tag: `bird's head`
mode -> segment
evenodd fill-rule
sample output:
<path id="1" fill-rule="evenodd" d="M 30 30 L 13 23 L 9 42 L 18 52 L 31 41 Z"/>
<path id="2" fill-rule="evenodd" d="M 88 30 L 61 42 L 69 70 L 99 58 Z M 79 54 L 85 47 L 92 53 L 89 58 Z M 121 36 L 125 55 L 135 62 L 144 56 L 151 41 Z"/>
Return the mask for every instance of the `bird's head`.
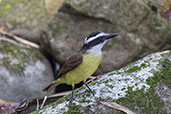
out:
<path id="1" fill-rule="evenodd" d="M 97 53 L 95 54 L 101 53 L 101 50 L 104 45 L 107 41 L 109 39 L 117 36 L 117 34 L 110 33 L 98 32 L 94 32 L 90 33 L 88 37 L 85 38 L 84 44 L 81 50 L 86 51 L 84 52 L 88 52 Z"/>

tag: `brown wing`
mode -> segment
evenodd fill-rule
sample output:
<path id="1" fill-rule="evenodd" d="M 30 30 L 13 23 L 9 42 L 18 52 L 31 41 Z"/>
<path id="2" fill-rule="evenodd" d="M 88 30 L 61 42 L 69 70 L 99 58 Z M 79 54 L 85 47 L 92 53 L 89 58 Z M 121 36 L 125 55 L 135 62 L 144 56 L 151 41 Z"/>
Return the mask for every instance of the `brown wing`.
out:
<path id="1" fill-rule="evenodd" d="M 59 71 L 57 77 L 58 78 L 70 71 L 72 70 L 81 64 L 83 59 L 83 56 L 81 52 L 80 52 L 78 53 L 77 53 L 69 57 L 65 62 Z"/>

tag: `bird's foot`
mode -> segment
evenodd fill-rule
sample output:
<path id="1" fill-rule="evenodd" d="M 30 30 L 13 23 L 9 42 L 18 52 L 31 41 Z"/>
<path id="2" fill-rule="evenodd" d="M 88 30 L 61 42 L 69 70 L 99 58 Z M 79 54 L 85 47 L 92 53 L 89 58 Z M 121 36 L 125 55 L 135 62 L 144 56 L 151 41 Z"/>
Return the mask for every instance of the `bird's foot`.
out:
<path id="1" fill-rule="evenodd" d="M 87 88 L 88 92 L 94 96 L 95 96 L 94 92 L 92 91 L 88 85 L 84 82 L 84 83 Z"/>
<path id="2" fill-rule="evenodd" d="M 90 89 L 87 89 L 88 93 L 93 95 L 94 96 L 95 96 L 94 92 Z"/>
<path id="3" fill-rule="evenodd" d="M 76 98 L 76 96 L 71 96 L 69 103 L 72 103 Z"/>

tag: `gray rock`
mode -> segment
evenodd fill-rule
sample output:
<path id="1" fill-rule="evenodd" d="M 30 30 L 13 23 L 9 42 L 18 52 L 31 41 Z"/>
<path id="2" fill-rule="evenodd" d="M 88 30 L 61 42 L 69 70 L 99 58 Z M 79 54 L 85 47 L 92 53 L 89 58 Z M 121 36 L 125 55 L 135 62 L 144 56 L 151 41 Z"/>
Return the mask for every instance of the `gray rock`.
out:
<path id="1" fill-rule="evenodd" d="M 158 84 L 155 89 L 156 94 L 157 94 L 164 103 L 164 105 L 163 110 L 164 110 L 169 114 L 171 113 L 171 109 L 170 111 L 171 107 L 171 91 L 170 87 L 162 82 L 158 83 Z"/>
<path id="2" fill-rule="evenodd" d="M 149 0 L 142 1 L 142 0 L 135 1 L 119 0 L 80 0 L 82 1 L 74 0 L 65 0 L 62 6 L 59 11 L 49 23 L 47 27 L 44 31 L 48 33 L 49 38 L 45 37 L 44 41 L 46 45 L 44 46 L 48 49 L 51 49 L 57 60 L 62 63 L 66 60 L 66 58 L 74 52 L 79 50 L 83 43 L 85 37 L 90 33 L 94 31 L 101 31 L 113 33 L 119 33 L 119 36 L 115 39 L 109 41 L 103 50 L 104 54 L 103 60 L 98 72 L 99 73 L 110 71 L 114 69 L 120 68 L 128 63 L 144 56 L 150 53 L 171 48 L 171 32 L 168 30 L 171 30 L 171 23 L 158 16 L 151 8 L 154 7 L 157 9 L 157 1 L 150 2 Z"/>
<path id="3" fill-rule="evenodd" d="M 95 93 L 95 97 L 91 96 L 84 87 L 81 88 L 75 92 L 76 97 L 75 101 L 71 104 L 69 104 L 70 95 L 65 96 L 65 97 L 60 99 L 55 102 L 44 107 L 44 108 L 34 112 L 31 114 L 49 114 L 56 113 L 54 114 L 69 113 L 76 113 L 91 114 L 98 113 L 103 114 L 103 113 L 107 114 L 111 114 L 113 113 L 118 114 L 122 113 L 114 108 L 110 108 L 98 102 L 100 101 L 107 102 L 116 102 L 121 105 L 126 107 L 131 110 L 137 114 L 170 114 L 170 108 L 171 104 L 170 100 L 171 84 L 171 79 L 170 75 L 171 71 L 171 51 L 165 51 L 163 52 L 159 52 L 151 54 L 135 62 L 129 64 L 121 69 L 104 74 L 101 78 L 96 81 L 91 83 L 90 87 Z"/>
<path id="4" fill-rule="evenodd" d="M 0 21 L 0 25 L 4 27 L 6 31 L 7 30 L 16 29 L 16 28 L 23 29 L 28 29 L 34 32 L 36 32 L 43 28 L 47 23 L 50 18 L 54 16 L 52 15 L 57 11 L 60 6 L 60 5 L 63 0 L 41 0 L 37 1 L 33 0 L 28 0 L 30 1 L 1 1 L 0 9 L 0 16 L 1 20 Z"/>
<path id="5" fill-rule="evenodd" d="M 53 79 L 53 73 L 50 64 L 42 54 L 36 49 L 31 48 L 17 43 L 13 41 L 3 37 L 0 37 L 0 98 L 2 99 L 6 99 L 14 101 L 20 101 L 25 98 L 27 99 L 32 98 L 42 97 L 46 95 L 48 94 L 43 92 L 42 93 L 42 89 L 48 85 Z M 51 91 L 49 94 L 52 93 Z"/>

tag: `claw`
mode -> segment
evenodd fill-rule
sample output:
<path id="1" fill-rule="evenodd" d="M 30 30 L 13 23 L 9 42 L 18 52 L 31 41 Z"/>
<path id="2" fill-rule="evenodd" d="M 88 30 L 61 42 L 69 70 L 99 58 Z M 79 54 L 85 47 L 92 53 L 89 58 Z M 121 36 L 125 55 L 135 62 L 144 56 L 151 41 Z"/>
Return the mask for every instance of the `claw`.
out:
<path id="1" fill-rule="evenodd" d="M 87 88 L 88 92 L 94 96 L 95 96 L 94 92 L 90 89 L 88 85 L 84 82 L 84 83 Z"/>
<path id="2" fill-rule="evenodd" d="M 71 96 L 69 103 L 72 103 L 76 98 L 76 96 Z"/>

